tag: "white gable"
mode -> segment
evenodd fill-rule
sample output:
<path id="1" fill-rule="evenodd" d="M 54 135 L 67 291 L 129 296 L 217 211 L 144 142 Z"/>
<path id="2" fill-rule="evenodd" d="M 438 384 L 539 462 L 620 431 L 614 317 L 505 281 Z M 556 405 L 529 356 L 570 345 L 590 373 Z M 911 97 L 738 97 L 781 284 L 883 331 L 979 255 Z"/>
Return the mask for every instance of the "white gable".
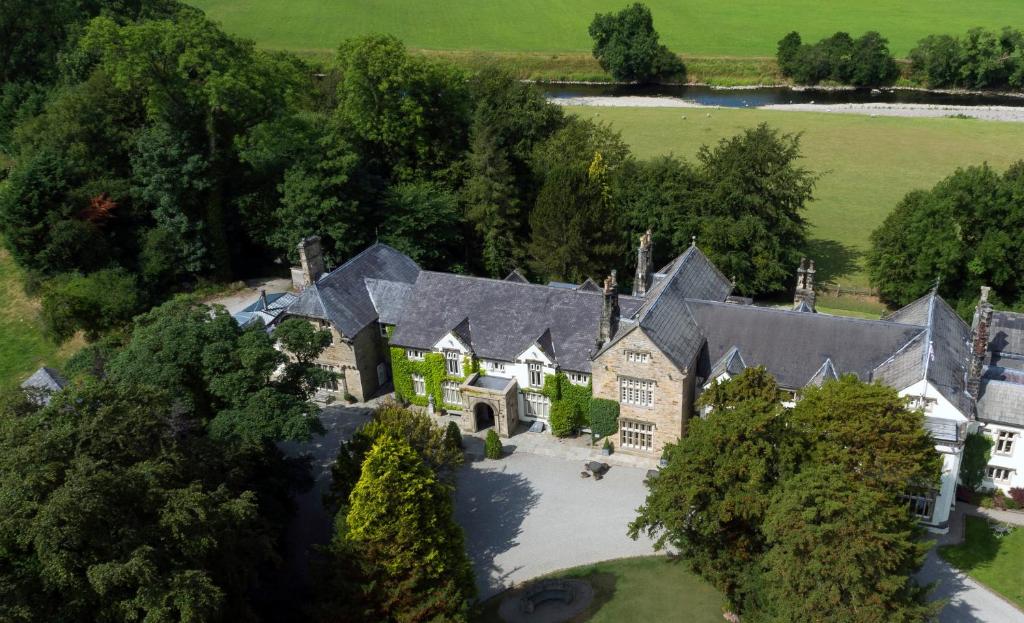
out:
<path id="1" fill-rule="evenodd" d="M 537 361 L 541 362 L 547 366 L 551 366 L 554 364 L 551 360 L 544 352 L 539 345 L 535 343 L 529 347 L 517 357 L 517 361 Z"/>
<path id="2" fill-rule="evenodd" d="M 451 332 L 449 332 L 434 345 L 434 349 L 439 351 L 446 350 L 454 350 L 467 355 L 469 351 L 460 339 L 459 339 Z"/>
<path id="3" fill-rule="evenodd" d="M 961 413 L 959 409 L 951 403 L 929 382 L 923 379 L 900 391 L 899 395 L 914 398 L 924 397 L 929 403 L 934 400 L 930 409 L 926 410 L 925 415 L 931 417 L 944 418 L 961 422 L 970 420 L 967 414 Z"/>

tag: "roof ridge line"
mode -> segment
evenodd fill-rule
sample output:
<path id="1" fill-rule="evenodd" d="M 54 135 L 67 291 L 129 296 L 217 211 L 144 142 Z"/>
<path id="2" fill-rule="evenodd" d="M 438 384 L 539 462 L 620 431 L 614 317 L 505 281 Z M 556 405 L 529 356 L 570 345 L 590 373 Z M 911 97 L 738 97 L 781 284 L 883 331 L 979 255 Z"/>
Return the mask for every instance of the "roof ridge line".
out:
<path id="1" fill-rule="evenodd" d="M 877 319 L 871 319 L 822 313 L 809 314 L 805 312 L 798 312 L 785 307 L 770 307 L 759 305 L 740 305 L 723 301 L 715 301 L 686 297 L 687 303 L 692 302 L 723 306 L 735 307 L 773 312 L 809 318 L 831 318 L 851 322 L 874 324 L 879 323 L 894 326 L 923 329 L 923 325 L 911 324 L 890 321 L 883 318 Z"/>
<path id="2" fill-rule="evenodd" d="M 421 274 L 441 275 L 442 276 L 473 280 L 491 282 L 497 284 L 503 284 L 515 287 L 530 287 L 544 290 L 550 292 L 569 293 L 573 293 L 591 296 L 603 296 L 602 292 L 593 292 L 571 288 L 560 288 L 549 286 L 545 284 L 538 284 L 530 282 L 525 283 L 516 281 L 508 281 L 504 279 L 499 279 L 474 275 L 468 275 L 441 271 L 421 270 Z M 619 297 L 634 300 L 642 301 L 643 297 L 634 297 L 631 295 L 619 293 Z"/>

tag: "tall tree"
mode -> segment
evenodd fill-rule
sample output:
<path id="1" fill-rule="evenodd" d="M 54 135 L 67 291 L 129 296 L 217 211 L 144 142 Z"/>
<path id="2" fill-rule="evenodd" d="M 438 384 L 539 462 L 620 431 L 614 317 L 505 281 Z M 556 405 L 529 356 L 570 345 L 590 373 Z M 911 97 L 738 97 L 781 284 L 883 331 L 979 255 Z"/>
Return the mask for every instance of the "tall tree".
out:
<path id="1" fill-rule="evenodd" d="M 471 567 L 464 551 L 462 530 L 454 520 L 450 486 L 442 483 L 405 440 L 386 434 L 376 442 L 363 463 L 360 478 L 350 496 L 350 505 L 332 543 L 329 573 L 320 619 L 326 621 L 468 621 L 468 605 L 475 594 Z"/>
<path id="2" fill-rule="evenodd" d="M 649 7 L 640 3 L 635 3 L 616 13 L 596 14 L 589 28 L 589 33 L 594 42 L 593 54 L 603 69 L 610 72 L 615 80 L 644 83 L 663 78 L 685 79 L 685 67 L 682 61 L 665 46 L 659 42 L 659 37 L 653 26 L 653 20 Z"/>
<path id="3" fill-rule="evenodd" d="M 825 620 L 846 623 L 869 623 L 879 621 L 918 623 L 932 619 L 940 605 L 927 603 L 929 588 L 918 585 L 911 577 L 922 565 L 929 544 L 913 538 L 919 529 L 904 507 L 840 465 L 814 465 L 785 482 L 775 495 L 765 517 L 764 530 L 769 549 L 761 562 L 761 591 L 756 600 L 760 606 L 743 618 L 755 622 L 812 623 Z"/>
<path id="4" fill-rule="evenodd" d="M 700 206 L 699 244 L 724 274 L 736 277 L 739 292 L 749 295 L 784 291 L 795 267 L 805 250 L 807 226 L 802 213 L 811 198 L 817 176 L 797 164 L 800 154 L 800 139 L 798 135 L 782 134 L 763 123 L 728 139 L 722 139 L 715 147 L 703 146 L 697 155 L 704 183 Z M 675 247 L 682 248 L 689 244 L 692 232 L 676 231 Z"/>
<path id="5" fill-rule="evenodd" d="M 462 222 L 457 196 L 438 183 L 425 181 L 415 181 L 393 185 L 388 191 L 383 203 L 386 213 L 381 229 L 381 239 L 406 254 L 423 267 L 432 270 L 451 270 L 456 268 L 462 244 Z"/>

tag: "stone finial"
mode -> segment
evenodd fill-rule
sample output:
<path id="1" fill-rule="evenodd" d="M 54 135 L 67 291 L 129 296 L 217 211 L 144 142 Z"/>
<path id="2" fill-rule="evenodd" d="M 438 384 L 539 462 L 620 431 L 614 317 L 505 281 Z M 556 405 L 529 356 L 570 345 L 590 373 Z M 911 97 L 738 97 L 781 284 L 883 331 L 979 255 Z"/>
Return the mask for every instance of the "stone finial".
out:
<path id="1" fill-rule="evenodd" d="M 815 304 L 814 279 L 815 269 L 813 259 L 808 263 L 807 258 L 802 258 L 797 271 L 797 280 L 794 295 L 794 309 L 808 308 L 812 311 L 815 311 Z"/>
<path id="2" fill-rule="evenodd" d="M 692 235 L 691 238 L 691 247 L 696 247 L 696 241 L 697 237 L 696 235 Z"/>

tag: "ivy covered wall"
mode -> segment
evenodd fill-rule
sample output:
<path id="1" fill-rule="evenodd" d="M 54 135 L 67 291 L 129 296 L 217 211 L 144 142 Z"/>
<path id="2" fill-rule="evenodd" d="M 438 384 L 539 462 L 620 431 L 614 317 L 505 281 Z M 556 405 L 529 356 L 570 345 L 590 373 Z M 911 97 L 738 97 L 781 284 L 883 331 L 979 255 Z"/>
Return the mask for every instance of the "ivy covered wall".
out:
<path id="1" fill-rule="evenodd" d="M 575 429 L 589 427 L 589 416 L 592 397 L 592 384 L 582 385 L 573 384 L 564 372 L 559 372 L 553 375 L 545 375 L 544 385 L 541 391 L 551 402 L 551 413 L 553 418 L 555 414 L 563 414 L 570 420 L 566 423 L 559 425 L 556 430 L 554 418 L 551 423 L 553 432 L 561 436 Z"/>
<path id="2" fill-rule="evenodd" d="M 407 357 L 405 349 L 396 347 L 390 348 L 394 387 L 397 395 L 402 399 L 419 406 L 428 406 L 428 395 L 433 395 L 436 407 L 448 410 L 462 410 L 463 404 L 454 405 L 443 402 L 442 383 L 446 381 L 461 383 L 472 374 L 480 371 L 478 360 L 468 356 L 463 357 L 462 369 L 466 374 L 462 376 L 447 374 L 445 358 L 442 353 L 426 353 L 422 362 L 411 360 Z M 424 378 L 426 395 L 421 396 L 415 394 L 412 377 L 416 373 Z"/>

